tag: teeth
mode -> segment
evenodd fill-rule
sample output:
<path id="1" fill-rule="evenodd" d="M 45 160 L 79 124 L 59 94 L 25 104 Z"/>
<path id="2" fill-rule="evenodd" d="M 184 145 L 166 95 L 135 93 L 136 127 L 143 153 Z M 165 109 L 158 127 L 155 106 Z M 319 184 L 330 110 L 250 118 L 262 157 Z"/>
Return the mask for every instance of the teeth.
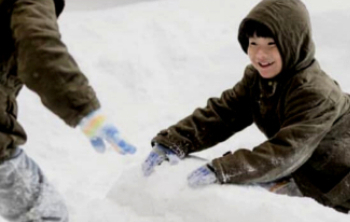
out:
<path id="1" fill-rule="evenodd" d="M 268 66 L 272 64 L 272 62 L 270 63 L 266 62 L 268 63 L 260 63 L 262 62 L 258 63 L 262 66 Z"/>

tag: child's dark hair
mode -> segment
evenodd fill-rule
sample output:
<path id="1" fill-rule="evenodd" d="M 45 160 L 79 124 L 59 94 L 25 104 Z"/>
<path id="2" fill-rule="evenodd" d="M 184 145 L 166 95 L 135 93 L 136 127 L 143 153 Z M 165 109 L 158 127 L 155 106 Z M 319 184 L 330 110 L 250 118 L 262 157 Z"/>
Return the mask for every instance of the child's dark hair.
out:
<path id="1" fill-rule="evenodd" d="M 265 25 L 261 23 L 254 20 L 245 20 L 241 25 L 239 30 L 239 34 L 238 38 L 244 51 L 247 52 L 247 50 L 249 42 L 249 38 L 254 36 L 255 34 L 257 37 L 270 38 L 274 38 L 274 36 L 269 28 Z"/>
<path id="2" fill-rule="evenodd" d="M 243 32 L 247 38 L 253 37 L 255 35 L 258 37 L 269 38 L 273 38 L 273 35 L 271 31 L 268 27 L 261 23 L 253 20 L 248 20 L 245 24 L 242 30 L 242 34 Z"/>

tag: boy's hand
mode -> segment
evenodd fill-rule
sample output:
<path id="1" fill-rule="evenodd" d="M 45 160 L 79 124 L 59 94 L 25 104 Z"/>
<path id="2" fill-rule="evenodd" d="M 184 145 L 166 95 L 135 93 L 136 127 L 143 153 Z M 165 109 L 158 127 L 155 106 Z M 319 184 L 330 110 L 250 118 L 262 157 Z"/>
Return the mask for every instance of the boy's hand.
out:
<path id="1" fill-rule="evenodd" d="M 142 169 L 144 176 L 149 176 L 154 171 L 154 167 L 161 164 L 161 163 L 165 161 L 169 161 L 171 165 L 173 165 L 177 164 L 180 160 L 180 158 L 174 153 L 169 149 L 159 144 L 155 144 L 151 152 L 146 159 L 142 165 Z"/>
<path id="2" fill-rule="evenodd" d="M 203 166 L 194 171 L 187 177 L 188 185 L 193 188 L 195 188 L 211 184 L 217 182 L 217 178 L 215 173 L 214 170 L 210 164 L 207 164 Z"/>
<path id="3" fill-rule="evenodd" d="M 117 152 L 121 154 L 128 154 L 128 153 L 132 154 L 136 152 L 136 148 L 128 143 L 123 139 L 121 137 L 119 132 L 115 126 L 109 122 L 107 120 L 106 116 L 102 114 L 100 110 L 96 110 L 91 113 L 84 118 L 80 121 L 79 126 L 82 130 L 85 135 L 90 139 L 91 144 L 96 151 L 100 153 L 105 152 L 106 148 L 105 141 L 107 141 L 112 148 Z"/>

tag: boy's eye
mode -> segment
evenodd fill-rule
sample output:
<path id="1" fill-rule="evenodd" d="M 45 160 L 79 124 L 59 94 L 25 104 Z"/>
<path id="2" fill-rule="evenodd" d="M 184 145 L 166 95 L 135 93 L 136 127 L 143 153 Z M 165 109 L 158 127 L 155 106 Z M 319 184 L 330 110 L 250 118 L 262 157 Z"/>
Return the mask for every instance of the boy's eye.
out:
<path id="1" fill-rule="evenodd" d="M 275 42 L 269 42 L 268 45 L 276 45 Z"/>
<path id="2" fill-rule="evenodd" d="M 254 42 L 250 42 L 250 45 L 258 45 Z"/>

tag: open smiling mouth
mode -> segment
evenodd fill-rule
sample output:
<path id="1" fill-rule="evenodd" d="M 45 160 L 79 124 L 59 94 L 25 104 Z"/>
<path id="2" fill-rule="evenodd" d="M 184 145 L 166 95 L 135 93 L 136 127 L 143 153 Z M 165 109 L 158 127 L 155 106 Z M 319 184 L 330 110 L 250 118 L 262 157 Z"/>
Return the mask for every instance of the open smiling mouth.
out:
<path id="1" fill-rule="evenodd" d="M 274 63 L 275 62 L 265 63 L 259 63 L 261 62 L 258 63 L 260 67 L 265 68 L 272 66 Z"/>

